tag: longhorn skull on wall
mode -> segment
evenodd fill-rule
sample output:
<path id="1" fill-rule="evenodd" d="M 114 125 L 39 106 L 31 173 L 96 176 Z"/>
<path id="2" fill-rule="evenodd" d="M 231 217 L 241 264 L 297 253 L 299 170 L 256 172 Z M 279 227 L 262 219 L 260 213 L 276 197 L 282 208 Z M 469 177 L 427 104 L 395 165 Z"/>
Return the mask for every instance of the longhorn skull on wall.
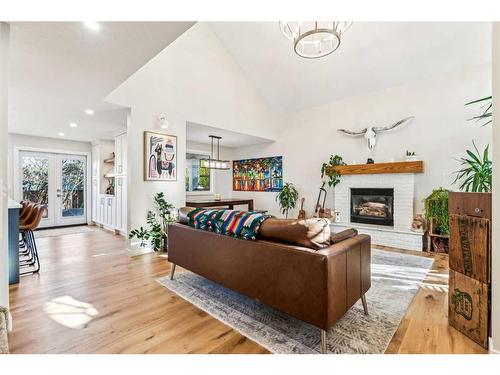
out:
<path id="1" fill-rule="evenodd" d="M 376 138 L 378 134 L 383 132 L 392 130 L 401 125 L 409 121 L 415 117 L 413 116 L 402 119 L 394 124 L 383 127 L 379 127 L 371 126 L 363 129 L 359 131 L 351 131 L 343 129 L 338 129 L 339 132 L 346 134 L 350 136 L 363 136 L 367 140 L 367 144 L 370 151 L 374 149 L 376 142 Z"/>

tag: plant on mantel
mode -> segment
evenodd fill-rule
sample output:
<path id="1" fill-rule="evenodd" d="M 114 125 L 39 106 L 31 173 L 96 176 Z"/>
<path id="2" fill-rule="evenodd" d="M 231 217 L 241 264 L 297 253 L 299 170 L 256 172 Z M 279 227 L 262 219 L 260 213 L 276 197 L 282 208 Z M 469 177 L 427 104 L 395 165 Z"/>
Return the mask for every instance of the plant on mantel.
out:
<path id="1" fill-rule="evenodd" d="M 335 169 L 336 166 L 346 165 L 341 156 L 337 155 L 331 155 L 328 163 L 323 163 L 321 169 L 321 177 L 322 179 L 325 175 L 328 176 L 328 184 L 330 187 L 334 187 L 340 183 L 341 176 Z"/>
<path id="2" fill-rule="evenodd" d="M 148 230 L 141 226 L 142 227 L 130 231 L 129 237 L 130 239 L 135 238 L 141 240 L 140 247 L 145 247 L 148 240 L 150 240 L 155 251 L 166 250 L 167 246 L 168 230 L 168 224 L 172 223 L 177 221 L 177 213 L 174 206 L 166 200 L 163 192 L 159 192 L 154 197 L 155 206 L 154 210 L 149 210 L 146 219 L 148 226 Z"/>

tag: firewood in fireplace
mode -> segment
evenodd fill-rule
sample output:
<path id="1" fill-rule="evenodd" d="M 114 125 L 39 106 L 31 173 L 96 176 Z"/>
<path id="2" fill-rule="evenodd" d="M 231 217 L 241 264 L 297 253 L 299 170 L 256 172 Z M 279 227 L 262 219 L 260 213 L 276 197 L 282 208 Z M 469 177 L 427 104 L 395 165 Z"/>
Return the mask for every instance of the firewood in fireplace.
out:
<path id="1" fill-rule="evenodd" d="M 373 202 L 365 202 L 360 206 L 359 215 L 364 216 L 387 217 L 387 205 L 383 203 Z"/>

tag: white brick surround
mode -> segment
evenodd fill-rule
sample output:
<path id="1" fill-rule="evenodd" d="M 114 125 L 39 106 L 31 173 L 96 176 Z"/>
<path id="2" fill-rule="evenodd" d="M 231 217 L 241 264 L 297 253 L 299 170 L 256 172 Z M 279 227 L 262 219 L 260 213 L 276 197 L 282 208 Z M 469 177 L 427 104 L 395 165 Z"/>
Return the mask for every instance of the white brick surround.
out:
<path id="1" fill-rule="evenodd" d="M 369 234 L 372 238 L 372 243 L 380 245 L 412 250 L 422 250 L 422 242 L 423 235 L 410 230 L 413 217 L 414 183 L 414 174 L 363 174 L 361 175 L 348 175 L 342 176 L 341 182 L 335 187 L 335 211 L 340 212 L 340 221 L 332 224 L 332 230 L 337 232 L 348 227 L 353 227 L 358 229 L 359 233 Z M 394 227 L 383 226 L 355 223 L 350 222 L 350 188 L 390 188 L 394 189 Z"/>

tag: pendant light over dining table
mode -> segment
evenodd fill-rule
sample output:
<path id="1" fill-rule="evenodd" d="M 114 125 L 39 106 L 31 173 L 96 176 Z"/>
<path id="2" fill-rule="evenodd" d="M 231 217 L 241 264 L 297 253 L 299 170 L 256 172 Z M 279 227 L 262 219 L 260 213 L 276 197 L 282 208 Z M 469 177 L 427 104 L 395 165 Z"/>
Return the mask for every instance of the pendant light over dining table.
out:
<path id="1" fill-rule="evenodd" d="M 310 22 L 290 21 L 280 21 L 280 27 L 284 36 L 293 42 L 293 47 L 296 54 L 302 57 L 311 59 L 323 57 L 328 55 L 335 51 L 339 46 L 344 32 L 352 25 L 352 22 L 330 21 L 314 21 Z"/>
<path id="2" fill-rule="evenodd" d="M 200 167 L 209 169 L 220 170 L 226 170 L 230 169 L 230 161 L 226 160 L 220 160 L 220 139 L 223 138 L 219 136 L 209 135 L 209 138 L 211 138 L 211 150 L 209 159 L 200 159 Z M 217 142 L 216 149 L 216 159 L 214 156 L 214 138 Z"/>

